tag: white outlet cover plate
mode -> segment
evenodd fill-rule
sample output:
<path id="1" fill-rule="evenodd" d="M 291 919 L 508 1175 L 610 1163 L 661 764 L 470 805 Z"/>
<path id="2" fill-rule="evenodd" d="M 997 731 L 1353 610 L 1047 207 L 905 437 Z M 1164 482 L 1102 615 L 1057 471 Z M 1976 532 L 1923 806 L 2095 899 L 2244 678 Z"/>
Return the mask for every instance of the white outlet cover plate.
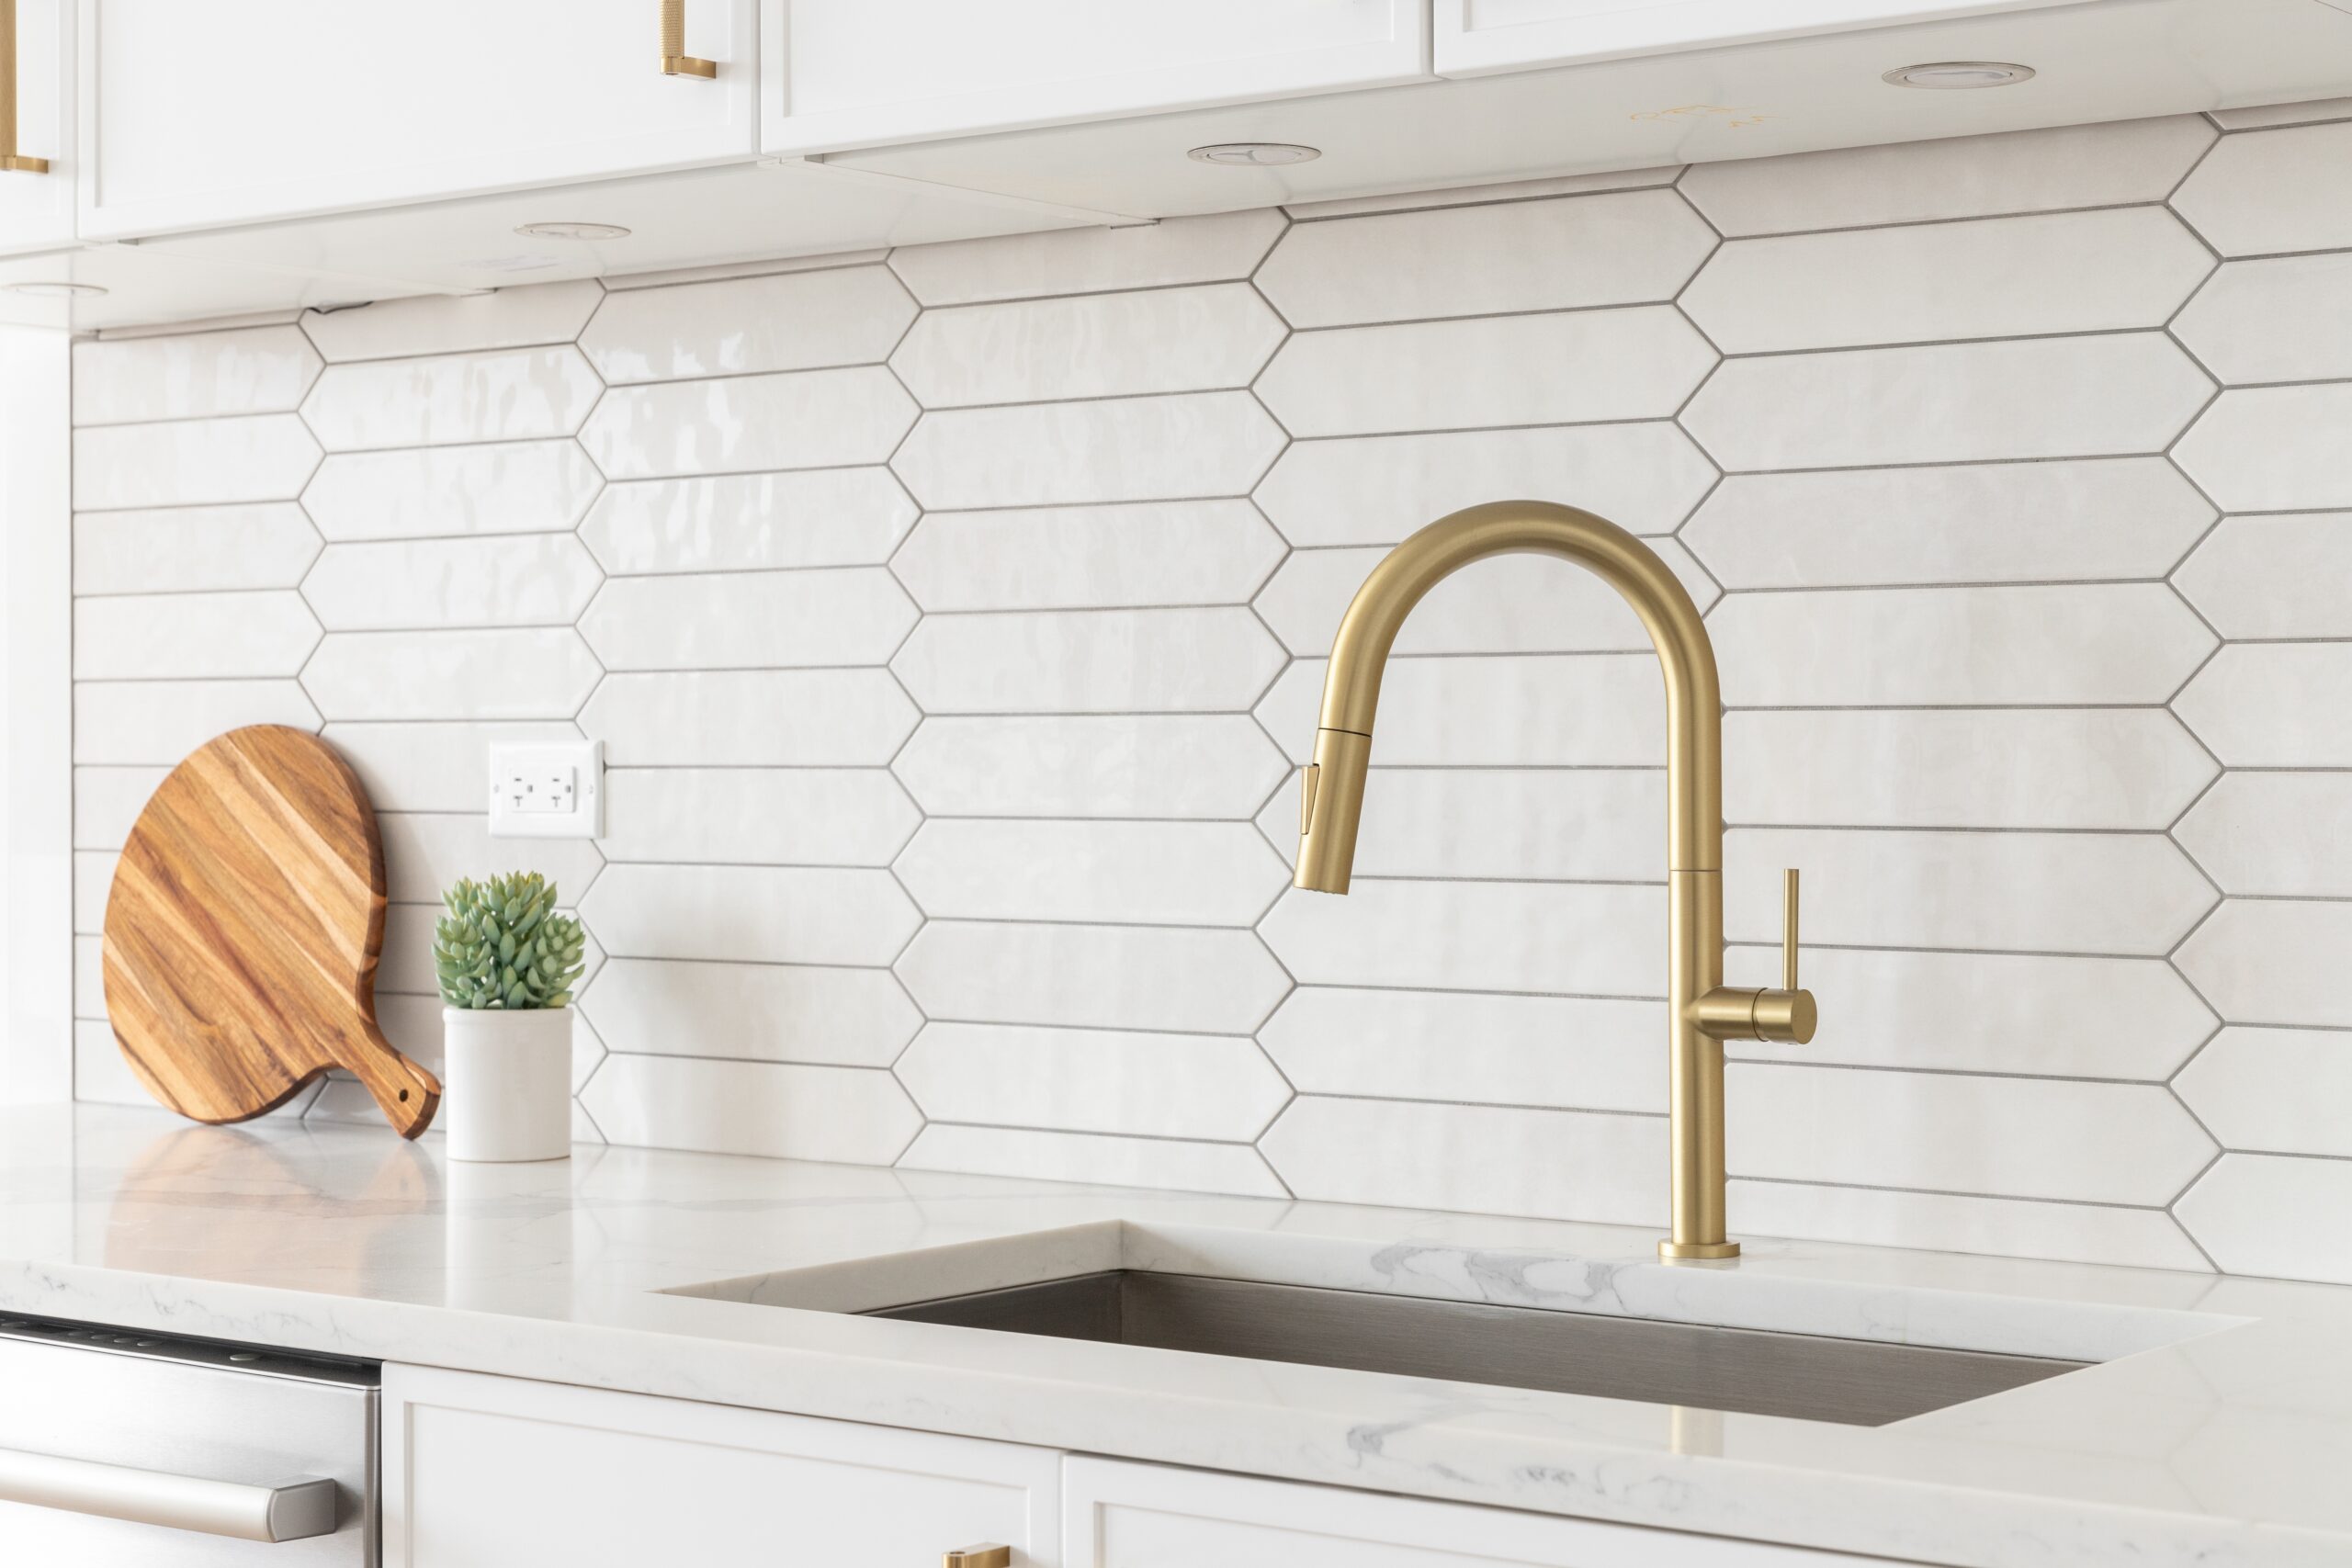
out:
<path id="1" fill-rule="evenodd" d="M 567 742 L 493 743 L 488 749 L 489 834 L 492 838 L 598 838 L 603 832 L 603 742 L 585 739 Z"/>

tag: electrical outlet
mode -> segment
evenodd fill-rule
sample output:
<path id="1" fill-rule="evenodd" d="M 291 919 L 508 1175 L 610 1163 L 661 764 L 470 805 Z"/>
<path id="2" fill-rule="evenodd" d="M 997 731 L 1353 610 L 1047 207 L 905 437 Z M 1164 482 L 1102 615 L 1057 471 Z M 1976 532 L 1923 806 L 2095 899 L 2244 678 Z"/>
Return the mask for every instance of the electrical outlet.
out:
<path id="1" fill-rule="evenodd" d="M 602 835 L 602 741 L 493 744 L 489 749 L 489 831 L 492 838 L 595 838 Z"/>

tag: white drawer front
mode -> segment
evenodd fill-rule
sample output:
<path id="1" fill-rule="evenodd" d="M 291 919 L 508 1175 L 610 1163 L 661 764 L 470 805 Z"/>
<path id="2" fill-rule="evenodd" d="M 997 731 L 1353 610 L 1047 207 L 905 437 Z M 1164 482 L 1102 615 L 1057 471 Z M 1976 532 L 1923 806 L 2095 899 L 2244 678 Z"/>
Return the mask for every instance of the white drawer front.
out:
<path id="1" fill-rule="evenodd" d="M 643 1568 L 648 1563 L 805 1563 L 830 1568 L 927 1568 L 947 1551 L 985 1542 L 1012 1546 L 1016 1568 L 1054 1568 L 1058 1454 L 1044 1450 L 664 1399 L 423 1369 L 387 1367 L 385 1373 L 385 1562 L 401 1568 Z"/>

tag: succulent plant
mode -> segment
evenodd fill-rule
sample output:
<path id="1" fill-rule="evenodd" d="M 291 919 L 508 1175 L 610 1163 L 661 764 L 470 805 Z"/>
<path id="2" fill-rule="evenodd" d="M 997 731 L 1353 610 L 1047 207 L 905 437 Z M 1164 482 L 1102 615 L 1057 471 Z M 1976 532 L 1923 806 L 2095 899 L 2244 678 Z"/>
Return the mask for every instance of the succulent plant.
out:
<path id="1" fill-rule="evenodd" d="M 537 873 L 519 873 L 479 883 L 464 878 L 443 895 L 447 912 L 436 923 L 435 959 L 441 996 L 449 1007 L 466 1010 L 540 1010 L 565 1007 L 582 968 L 583 934 L 578 920 L 555 913 L 557 888 Z"/>

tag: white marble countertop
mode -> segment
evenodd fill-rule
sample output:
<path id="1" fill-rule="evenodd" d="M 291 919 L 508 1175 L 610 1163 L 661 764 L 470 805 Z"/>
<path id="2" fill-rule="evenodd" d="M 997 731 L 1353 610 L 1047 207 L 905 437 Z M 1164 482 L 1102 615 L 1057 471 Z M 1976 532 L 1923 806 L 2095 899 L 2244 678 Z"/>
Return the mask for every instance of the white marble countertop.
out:
<path id="1" fill-rule="evenodd" d="M 0 1110 L 0 1309 L 655 1393 L 1282 1477 L 1985 1568 L 2088 1562 L 2297 1565 L 2352 1563 L 2352 1289 L 1814 1244 L 1754 1242 L 1736 1264 L 1659 1266 L 1646 1231 L 598 1147 L 558 1165 L 466 1168 L 376 1129 L 262 1122 L 239 1130 L 194 1127 L 160 1111 L 85 1106 Z M 858 1305 L 878 1278 L 915 1282 L 899 1299 L 1124 1265 L 2093 1359 L 2102 1365 L 1889 1426 L 1866 1428 L 866 1319 L 773 1302 Z M 730 1300 L 663 1292 L 717 1280 L 774 1275 Z"/>

